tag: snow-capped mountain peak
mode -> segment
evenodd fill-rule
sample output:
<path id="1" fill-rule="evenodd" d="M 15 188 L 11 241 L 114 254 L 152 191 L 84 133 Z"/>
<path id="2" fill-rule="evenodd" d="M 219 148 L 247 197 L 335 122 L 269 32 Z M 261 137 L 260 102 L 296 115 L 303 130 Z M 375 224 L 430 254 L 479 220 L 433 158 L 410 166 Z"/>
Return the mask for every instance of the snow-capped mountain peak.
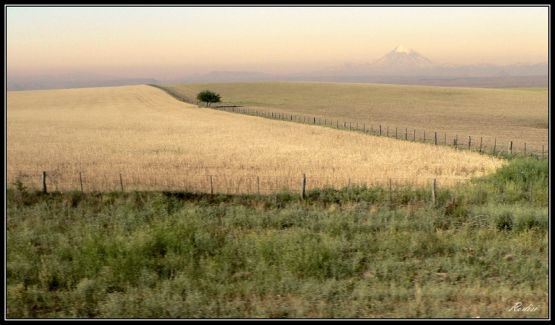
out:
<path id="1" fill-rule="evenodd" d="M 391 51 L 381 58 L 372 63 L 371 66 L 378 68 L 388 68 L 398 70 L 412 70 L 412 69 L 428 67 L 432 65 L 432 61 L 415 51 L 407 48 L 401 45 L 399 45 Z"/>
<path id="2" fill-rule="evenodd" d="M 393 52 L 402 53 L 408 53 L 412 50 L 410 50 L 402 45 L 398 45 L 394 50 L 393 48 Z"/>

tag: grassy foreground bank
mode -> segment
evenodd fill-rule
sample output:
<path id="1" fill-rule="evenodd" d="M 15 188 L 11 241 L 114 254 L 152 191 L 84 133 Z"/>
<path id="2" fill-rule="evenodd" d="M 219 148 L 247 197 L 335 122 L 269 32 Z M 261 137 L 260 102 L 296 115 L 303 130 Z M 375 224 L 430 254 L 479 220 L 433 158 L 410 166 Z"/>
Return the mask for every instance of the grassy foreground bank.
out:
<path id="1" fill-rule="evenodd" d="M 295 194 L 283 193 L 267 196 L 212 196 L 203 194 L 148 192 L 82 194 L 77 192 L 44 194 L 26 191 L 22 186 L 10 186 L 7 195 L 7 318 L 36 317 L 162 318 L 279 317 L 509 317 L 548 317 L 548 169 L 546 160 L 515 159 L 495 174 L 459 188 L 439 191 L 435 207 L 431 205 L 428 190 L 409 189 L 394 193 L 390 202 L 388 191 L 380 188 L 355 188 L 311 191 L 304 202 Z M 538 308 L 532 311 L 512 308 L 518 303 Z"/>

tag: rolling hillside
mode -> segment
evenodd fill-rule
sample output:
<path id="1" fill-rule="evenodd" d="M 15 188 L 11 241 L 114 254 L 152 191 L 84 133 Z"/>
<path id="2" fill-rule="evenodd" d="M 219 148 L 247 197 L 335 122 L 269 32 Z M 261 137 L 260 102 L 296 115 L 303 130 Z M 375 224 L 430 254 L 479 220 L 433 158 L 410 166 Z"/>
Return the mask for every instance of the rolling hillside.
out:
<path id="1" fill-rule="evenodd" d="M 112 190 L 124 185 L 128 189 L 186 189 L 209 192 L 212 181 L 213 191 L 230 193 L 251 192 L 271 192 L 286 188 L 297 190 L 302 173 L 307 175 L 309 188 L 328 186 L 340 187 L 350 184 L 386 183 L 390 179 L 396 184 L 426 184 L 434 176 L 441 185 L 450 185 L 473 176 L 480 176 L 493 171 L 502 164 L 502 160 L 475 153 L 458 151 L 448 148 L 377 137 L 320 127 L 265 119 L 199 108 L 177 101 L 162 90 L 147 86 L 13 92 L 8 92 L 8 176 L 10 184 L 18 177 L 38 187 L 41 171 L 48 171 L 52 189 L 77 189 L 82 175 L 85 190 Z"/>
<path id="2" fill-rule="evenodd" d="M 440 138 L 452 143 L 455 136 L 464 144 L 470 135 L 476 144 L 482 136 L 484 145 L 491 149 L 495 141 L 499 150 L 507 150 L 510 141 L 514 141 L 514 150 L 522 151 L 525 143 L 528 151 L 542 152 L 542 144 L 547 151 L 548 127 L 548 113 L 547 88 L 509 89 L 458 88 L 440 87 L 360 84 L 285 82 L 257 82 L 253 83 L 189 84 L 175 85 L 170 87 L 183 95 L 192 98 L 201 90 L 210 89 L 220 93 L 225 102 L 268 111 L 302 114 L 335 120 L 345 120 L 376 127 L 380 124 L 393 130 L 397 127 L 404 133 L 406 127 L 410 131 L 416 129 L 417 137 L 422 137 L 424 131 L 429 135 L 437 131 Z"/>

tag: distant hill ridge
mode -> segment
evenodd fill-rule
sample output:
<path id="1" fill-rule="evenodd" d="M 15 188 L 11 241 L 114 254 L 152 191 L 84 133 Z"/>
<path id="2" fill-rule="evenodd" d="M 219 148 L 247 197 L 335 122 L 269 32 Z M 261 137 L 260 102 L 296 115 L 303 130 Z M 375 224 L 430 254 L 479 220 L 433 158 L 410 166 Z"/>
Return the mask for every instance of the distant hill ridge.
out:
<path id="1" fill-rule="evenodd" d="M 196 74 L 171 80 L 157 80 L 153 78 L 119 78 L 111 76 L 95 75 L 80 73 L 44 76 L 8 76 L 7 90 L 24 90 L 93 87 L 145 84 L 178 83 L 250 82 L 255 81 L 299 81 L 384 83 L 440 86 L 483 87 L 548 87 L 548 63 L 502 65 L 488 64 L 462 65 L 448 65 L 435 63 L 427 57 L 412 49 L 399 45 L 380 58 L 369 63 L 355 64 L 348 64 L 328 69 L 304 73 L 274 74 L 256 71 L 214 71 L 203 74 Z"/>

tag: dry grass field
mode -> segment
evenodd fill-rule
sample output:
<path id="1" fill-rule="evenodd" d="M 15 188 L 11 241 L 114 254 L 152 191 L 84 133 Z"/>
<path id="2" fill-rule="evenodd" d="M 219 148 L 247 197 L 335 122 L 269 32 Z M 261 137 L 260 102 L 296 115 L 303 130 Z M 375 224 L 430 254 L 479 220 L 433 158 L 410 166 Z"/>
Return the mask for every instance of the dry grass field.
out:
<path id="1" fill-rule="evenodd" d="M 522 152 L 526 143 L 527 151 L 541 152 L 543 144 L 547 152 L 548 130 L 548 93 L 546 88 L 499 89 L 394 85 L 330 83 L 278 82 L 257 82 L 251 83 L 189 84 L 170 86 L 191 99 L 202 89 L 210 89 L 221 94 L 223 101 L 267 111 L 301 114 L 334 120 L 358 122 L 376 128 L 380 123 L 392 130 L 396 127 L 404 134 L 407 127 L 412 137 L 413 129 L 417 129 L 417 138 L 422 138 L 425 130 L 430 140 L 430 135 L 437 131 L 442 142 L 446 134 L 449 144 L 456 135 L 462 144 L 466 144 L 470 135 L 474 144 L 478 144 L 479 138 L 483 137 L 484 145 L 491 149 L 496 138 L 498 150 L 507 151 L 509 142 L 514 140 L 513 151 Z"/>
<path id="2" fill-rule="evenodd" d="M 8 92 L 8 158 L 8 181 L 11 185 L 18 177 L 27 186 L 39 187 L 41 171 L 46 171 L 49 189 L 79 189 L 79 172 L 82 177 L 84 190 L 116 190 L 120 188 L 120 172 L 125 189 L 183 189 L 209 191 L 211 174 L 215 192 L 238 193 L 265 193 L 287 188 L 298 191 L 302 174 L 306 172 L 308 189 L 327 185 L 341 187 L 350 184 L 385 183 L 392 179 L 393 184 L 427 184 L 431 178 L 437 178 L 439 186 L 448 186 L 469 178 L 491 172 L 503 164 L 503 160 L 476 153 L 454 150 L 450 148 L 377 137 L 320 127 L 272 120 L 200 108 L 176 100 L 161 90 L 147 86 L 128 86 L 123 87 L 14 92 Z"/>

